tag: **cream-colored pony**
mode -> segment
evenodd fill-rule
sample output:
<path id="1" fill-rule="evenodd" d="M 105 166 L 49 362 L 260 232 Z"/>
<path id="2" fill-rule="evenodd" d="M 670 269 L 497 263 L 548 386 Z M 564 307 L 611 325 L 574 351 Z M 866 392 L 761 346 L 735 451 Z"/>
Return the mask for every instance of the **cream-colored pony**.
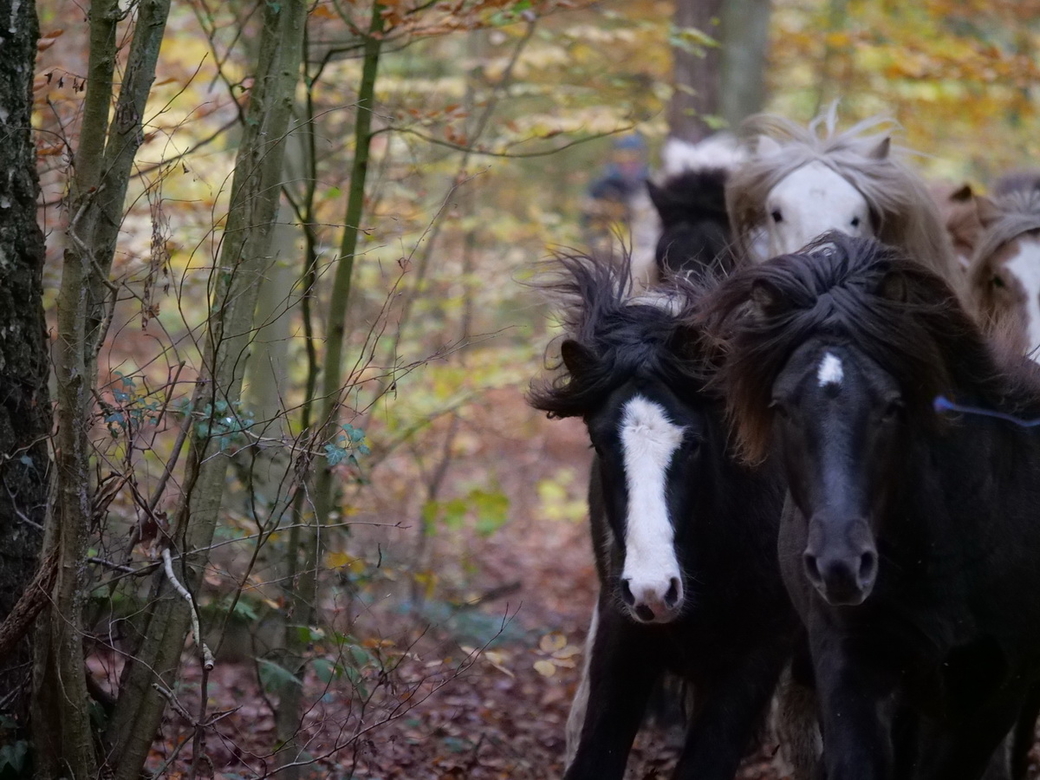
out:
<path id="1" fill-rule="evenodd" d="M 906 152 L 891 143 L 892 122 L 880 116 L 865 120 L 839 134 L 835 106 L 805 127 L 779 116 L 761 115 L 748 119 L 743 126 L 751 151 L 749 159 L 732 173 L 727 184 L 727 207 L 741 255 L 760 262 L 773 256 L 797 251 L 828 230 L 838 230 L 850 235 L 871 236 L 905 251 L 908 256 L 941 274 L 960 292 L 963 277 L 938 211 L 923 180 L 904 162 Z"/>

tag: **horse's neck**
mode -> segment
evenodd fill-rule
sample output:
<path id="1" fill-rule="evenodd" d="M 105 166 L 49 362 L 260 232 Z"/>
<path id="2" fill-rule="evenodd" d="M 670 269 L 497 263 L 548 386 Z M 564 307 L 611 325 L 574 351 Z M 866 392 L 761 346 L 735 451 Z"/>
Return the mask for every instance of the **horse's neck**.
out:
<path id="1" fill-rule="evenodd" d="M 909 454 L 901 480 L 905 503 L 892 514 L 903 514 L 917 527 L 912 535 L 922 538 L 931 551 L 941 549 L 947 539 L 974 540 L 981 544 L 985 539 L 1003 533 L 1007 523 L 1015 525 L 1015 518 L 1008 516 L 1007 506 L 1023 505 L 1023 497 L 1033 497 L 1040 503 L 1040 437 L 1003 421 L 968 417 L 953 424 L 956 428 L 926 434 L 925 442 Z M 1037 537 L 1040 542 L 1040 524 Z"/>

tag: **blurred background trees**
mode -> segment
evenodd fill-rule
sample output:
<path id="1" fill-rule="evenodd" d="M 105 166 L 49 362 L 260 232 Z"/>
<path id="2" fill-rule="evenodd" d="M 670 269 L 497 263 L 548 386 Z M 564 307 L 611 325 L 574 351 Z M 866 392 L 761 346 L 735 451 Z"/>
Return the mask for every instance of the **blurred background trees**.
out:
<path id="1" fill-rule="evenodd" d="M 38 7 L 41 25 L 34 81 L 28 67 L 36 34 L 29 3 L 8 3 L 23 19 L 0 68 L 0 158 L 11 175 L 0 178 L 0 372 L 5 390 L 0 419 L 0 619 L 0 636 L 20 640 L 1 677 L 0 773 L 137 776 L 142 766 L 160 775 L 291 776 L 319 770 L 374 777 L 425 740 L 439 746 L 436 761 L 466 776 L 544 777 L 560 746 L 525 729 L 556 733 L 552 714 L 565 707 L 594 581 L 583 531 L 584 444 L 564 426 L 543 427 L 521 398 L 553 333 L 538 299 L 521 283 L 553 246 L 581 246 L 584 196 L 610 159 L 616 138 L 638 132 L 651 167 L 667 134 L 696 141 L 765 107 L 804 122 L 835 97 L 848 123 L 881 111 L 896 116 L 927 174 L 940 181 L 985 180 L 1036 158 L 1038 2 L 1004 1 L 741 0 L 608 2 L 504 0 L 277 3 L 76 4 L 53 0 Z M 468 675 L 481 679 L 468 712 L 486 724 L 510 715 L 488 696 L 532 708 L 495 738 L 454 731 L 433 709 Z M 50 335 L 54 436 L 43 361 L 45 326 Z M 30 88 L 40 196 L 36 197 L 28 121 Z M 25 719 L 29 678 L 33 678 L 35 753 Z M 43 609 L 32 633 L 24 615 Z"/>

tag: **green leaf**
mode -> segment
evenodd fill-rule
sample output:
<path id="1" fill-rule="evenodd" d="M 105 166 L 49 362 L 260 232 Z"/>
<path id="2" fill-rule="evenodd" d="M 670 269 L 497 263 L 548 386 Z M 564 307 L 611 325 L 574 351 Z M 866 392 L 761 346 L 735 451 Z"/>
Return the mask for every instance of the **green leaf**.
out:
<path id="1" fill-rule="evenodd" d="M 343 672 L 342 668 L 326 658 L 316 658 L 312 664 L 316 674 L 321 681 L 327 685 L 340 676 Z"/>
<path id="2" fill-rule="evenodd" d="M 347 648 L 354 662 L 358 668 L 362 668 L 375 665 L 375 659 L 368 650 L 358 645 L 350 644 Z"/>
<path id="3" fill-rule="evenodd" d="M 258 659 L 260 680 L 265 690 L 270 691 L 286 688 L 292 685 L 302 686 L 302 681 L 291 672 L 275 662 L 268 659 Z"/>
<path id="4" fill-rule="evenodd" d="M 478 514 L 476 529 L 481 535 L 488 536 L 501 528 L 508 520 L 508 515 L 510 504 L 509 498 L 502 491 L 493 491 L 473 490 L 468 496 Z"/>

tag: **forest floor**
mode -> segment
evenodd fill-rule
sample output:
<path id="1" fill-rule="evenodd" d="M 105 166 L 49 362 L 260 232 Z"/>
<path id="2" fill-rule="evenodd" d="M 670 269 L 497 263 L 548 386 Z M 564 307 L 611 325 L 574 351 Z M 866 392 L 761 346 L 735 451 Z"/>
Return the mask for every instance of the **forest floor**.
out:
<path id="1" fill-rule="evenodd" d="M 367 780 L 544 779 L 562 777 L 565 722 L 580 673 L 585 633 L 597 589 L 585 522 L 537 517 L 536 502 L 522 499 L 542 477 L 565 467 L 586 470 L 590 454 L 580 422 L 535 420 L 523 409 L 520 392 L 510 392 L 495 404 L 500 421 L 503 403 L 526 420 L 522 437 L 498 430 L 472 457 L 484 461 L 494 457 L 511 464 L 501 483 L 517 513 L 492 536 L 445 540 L 447 546 L 468 545 L 466 584 L 454 600 L 432 601 L 403 612 L 397 598 L 374 599 L 377 584 L 360 595 L 365 620 L 355 618 L 351 630 L 370 651 L 368 676 L 352 682 L 309 674 L 304 684 L 310 706 L 305 722 L 307 742 L 302 776 Z M 228 713 L 205 729 L 199 776 L 232 778 L 263 777 L 274 770 L 275 701 L 262 691 L 263 670 L 253 658 L 219 662 L 208 680 L 207 715 Z M 201 672 L 198 663 L 188 663 L 178 693 L 185 712 L 169 711 L 150 768 L 165 765 L 171 776 L 187 776 L 194 750 L 192 719 L 197 721 Z M 626 780 L 668 778 L 677 757 L 680 729 L 647 724 L 630 757 Z M 775 742 L 768 734 L 740 770 L 739 780 L 782 780 L 774 764 Z M 407 649 L 381 656 L 379 647 Z M 584 485 L 575 485 L 569 499 L 584 492 Z M 452 555 L 442 544 L 435 555 Z"/>

